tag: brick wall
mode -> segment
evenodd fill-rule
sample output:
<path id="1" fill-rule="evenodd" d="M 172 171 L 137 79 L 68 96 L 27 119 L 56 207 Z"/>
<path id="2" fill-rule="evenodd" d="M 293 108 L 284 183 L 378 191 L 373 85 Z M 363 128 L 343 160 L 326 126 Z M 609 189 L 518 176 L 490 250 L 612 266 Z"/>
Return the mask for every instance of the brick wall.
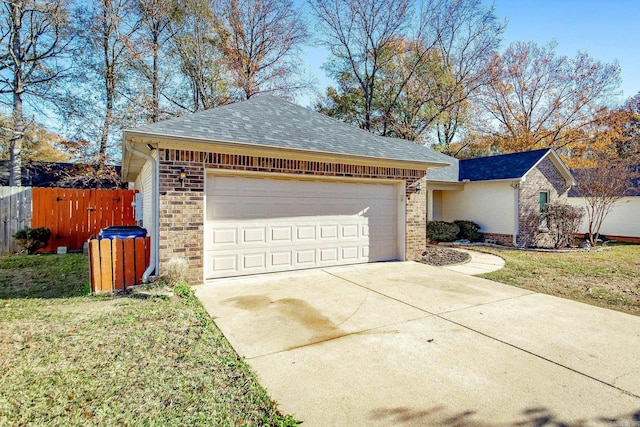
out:
<path id="1" fill-rule="evenodd" d="M 487 233 L 484 233 L 484 241 L 487 243 L 498 244 L 504 246 L 513 246 L 513 235 L 511 234 Z"/>
<path id="2" fill-rule="evenodd" d="M 405 218 L 406 224 L 406 249 L 405 260 L 416 260 L 421 258 L 425 249 L 426 241 L 427 195 L 426 178 L 407 180 L 406 191 L 406 214 Z M 416 191 L 418 185 L 422 186 L 420 192 Z"/>
<path id="3" fill-rule="evenodd" d="M 548 234 L 540 229 L 540 217 L 539 210 L 540 192 L 545 191 L 549 193 L 548 203 L 557 202 L 566 203 L 568 190 L 566 180 L 547 156 L 536 168 L 527 174 L 525 181 L 520 184 L 519 203 L 519 226 L 518 245 L 545 247 L 552 245 L 548 238 Z"/>
<path id="4" fill-rule="evenodd" d="M 180 257 L 188 259 L 190 280 L 194 283 L 200 283 L 203 277 L 204 197 L 205 169 L 216 169 L 279 173 L 297 175 L 389 179 L 401 179 L 406 181 L 406 250 L 405 259 L 410 260 L 416 259 L 422 254 L 426 241 L 426 184 L 424 180 L 425 171 L 409 169 L 283 159 L 193 151 L 160 149 L 160 269 L 162 274 L 162 264 L 173 257 Z M 186 179 L 181 183 L 179 176 L 181 171 L 185 171 Z M 418 181 L 422 183 L 422 190 L 418 193 L 416 189 Z"/>

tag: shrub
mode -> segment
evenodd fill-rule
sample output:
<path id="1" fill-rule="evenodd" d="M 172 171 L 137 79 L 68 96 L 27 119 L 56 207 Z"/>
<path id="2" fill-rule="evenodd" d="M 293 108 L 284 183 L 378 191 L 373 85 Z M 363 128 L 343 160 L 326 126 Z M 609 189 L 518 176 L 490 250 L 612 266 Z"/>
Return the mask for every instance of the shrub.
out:
<path id="1" fill-rule="evenodd" d="M 35 254 L 40 249 L 47 245 L 52 232 L 48 229 L 43 227 L 39 227 L 34 229 L 27 227 L 14 234 L 14 237 L 19 245 L 23 248 L 23 250 L 30 254 Z"/>
<path id="2" fill-rule="evenodd" d="M 179 282 L 181 283 L 176 284 L 173 290 L 175 295 L 180 298 L 184 299 L 188 299 L 192 297 L 195 293 L 195 291 L 187 284 L 183 282 Z"/>
<path id="3" fill-rule="evenodd" d="M 456 240 L 457 236 L 460 231 L 460 227 L 454 223 L 451 223 L 443 221 L 432 221 L 427 224 L 427 237 L 431 240 L 439 242 L 450 242 Z"/>
<path id="4" fill-rule="evenodd" d="M 541 215 L 541 220 L 546 223 L 552 242 L 555 248 L 559 248 L 571 246 L 574 240 L 574 235 L 578 230 L 584 214 L 584 210 L 580 207 L 557 203 L 549 203 L 544 206 Z"/>
<path id="5" fill-rule="evenodd" d="M 188 283 L 187 277 L 188 271 L 188 263 L 186 259 L 182 258 L 175 257 L 168 260 L 163 266 L 166 272 L 165 277 L 167 284 L 171 287 L 173 287 L 180 283 Z"/>
<path id="6" fill-rule="evenodd" d="M 480 226 L 474 222 L 465 220 L 457 220 L 453 222 L 461 229 L 458 235 L 458 239 L 465 239 L 473 242 L 482 240 L 482 233 L 479 232 Z"/>

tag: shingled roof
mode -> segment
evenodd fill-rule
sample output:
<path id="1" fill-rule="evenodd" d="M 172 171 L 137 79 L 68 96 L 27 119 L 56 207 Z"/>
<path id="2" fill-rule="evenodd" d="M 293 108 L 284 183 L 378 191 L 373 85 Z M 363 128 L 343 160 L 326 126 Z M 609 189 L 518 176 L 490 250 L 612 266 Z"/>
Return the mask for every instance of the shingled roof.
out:
<path id="1" fill-rule="evenodd" d="M 459 164 L 461 161 L 453 157 L 437 152 L 435 152 L 438 157 L 439 161 L 451 164 L 449 166 L 442 168 L 436 168 L 427 170 L 427 181 L 450 182 L 458 182 L 459 172 Z"/>
<path id="2" fill-rule="evenodd" d="M 144 135 L 183 138 L 204 142 L 209 141 L 248 144 L 264 147 L 299 150 L 321 153 L 358 156 L 405 161 L 448 164 L 447 159 L 433 150 L 406 140 L 378 136 L 331 118 L 319 113 L 270 95 L 261 95 L 242 102 L 226 105 L 125 131 L 125 135 L 136 136 Z"/>
<path id="3" fill-rule="evenodd" d="M 568 180 L 573 180 L 570 172 L 563 163 L 553 149 L 540 149 L 531 151 L 459 160 L 443 155 L 445 162 L 449 158 L 450 166 L 440 169 L 427 170 L 427 180 L 432 181 L 454 183 L 468 181 L 517 180 L 522 178 L 546 156 L 550 156 Z"/>
<path id="4" fill-rule="evenodd" d="M 459 180 L 479 181 L 496 180 L 517 179 L 521 178 L 544 157 L 552 150 L 548 149 L 540 149 L 538 150 L 477 158 L 461 160 L 459 163 Z"/>

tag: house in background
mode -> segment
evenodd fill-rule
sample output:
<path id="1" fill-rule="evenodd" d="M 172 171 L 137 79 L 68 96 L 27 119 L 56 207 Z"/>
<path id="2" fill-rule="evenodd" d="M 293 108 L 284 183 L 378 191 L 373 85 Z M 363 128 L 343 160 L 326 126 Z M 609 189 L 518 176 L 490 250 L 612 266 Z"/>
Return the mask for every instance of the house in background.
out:
<path id="1" fill-rule="evenodd" d="M 615 202 L 615 203 L 605 218 L 600 229 L 600 234 L 610 239 L 620 241 L 634 243 L 640 243 L 640 178 L 636 178 L 632 180 L 632 186 L 624 194 L 622 198 Z M 568 195 L 568 203 L 575 206 L 584 207 L 586 206 L 585 198 L 581 197 L 577 189 L 572 188 Z M 585 214 L 579 230 L 580 234 L 588 233 L 588 220 Z M 581 170 L 576 170 L 572 172 L 578 182 L 580 180 Z M 640 174 L 640 166 L 637 170 Z"/>
<path id="2" fill-rule="evenodd" d="M 93 188 L 110 189 L 117 189 L 126 188 L 126 183 L 122 183 L 119 178 L 120 172 L 120 166 L 106 166 L 110 169 L 106 174 L 99 170 L 97 166 L 85 164 L 56 162 L 22 161 L 22 186 L 31 187 L 45 187 L 87 189 Z M 10 165 L 9 160 L 0 160 L 0 186 L 8 186 Z"/>
<path id="3" fill-rule="evenodd" d="M 446 156 L 450 166 L 442 169 L 429 170 L 427 174 L 428 205 L 427 209 L 428 219 L 445 221 L 466 220 L 474 221 L 479 225 L 487 240 L 505 245 L 520 246 L 546 246 L 551 244 L 544 226 L 540 221 L 540 211 L 546 203 L 558 202 L 566 203 L 569 190 L 574 183 L 572 175 L 555 151 L 550 148 L 532 151 L 462 160 Z"/>

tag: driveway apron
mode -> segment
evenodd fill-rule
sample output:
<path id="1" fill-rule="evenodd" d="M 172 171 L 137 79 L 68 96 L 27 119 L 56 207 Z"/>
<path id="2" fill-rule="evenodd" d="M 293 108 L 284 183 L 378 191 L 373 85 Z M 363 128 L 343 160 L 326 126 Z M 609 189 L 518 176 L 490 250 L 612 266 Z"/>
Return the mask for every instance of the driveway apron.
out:
<path id="1" fill-rule="evenodd" d="M 429 425 L 600 424 L 612 423 L 636 425 L 640 417 L 640 318 L 532 292 L 432 266 L 410 262 L 394 262 L 337 267 L 219 280 L 197 287 L 196 294 L 237 352 L 248 361 L 283 412 L 293 414 L 307 426 L 354 425 Z"/>

